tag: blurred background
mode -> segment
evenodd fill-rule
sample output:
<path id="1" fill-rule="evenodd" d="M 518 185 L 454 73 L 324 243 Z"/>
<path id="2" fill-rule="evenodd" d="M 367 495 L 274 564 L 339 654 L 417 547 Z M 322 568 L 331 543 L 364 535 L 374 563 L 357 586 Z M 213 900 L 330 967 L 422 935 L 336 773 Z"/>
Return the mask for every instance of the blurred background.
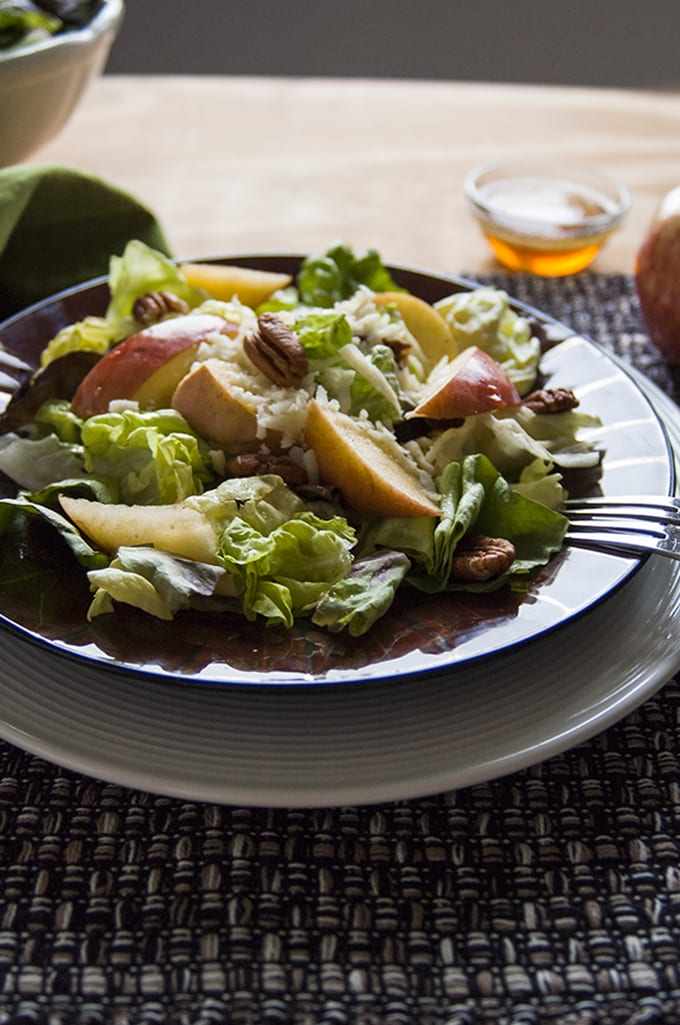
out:
<path id="1" fill-rule="evenodd" d="M 501 0 L 278 0 L 128 0 L 122 31 L 111 53 L 106 73 L 342 76 L 555 84 L 667 90 L 680 88 L 680 0 L 673 0 Z"/>

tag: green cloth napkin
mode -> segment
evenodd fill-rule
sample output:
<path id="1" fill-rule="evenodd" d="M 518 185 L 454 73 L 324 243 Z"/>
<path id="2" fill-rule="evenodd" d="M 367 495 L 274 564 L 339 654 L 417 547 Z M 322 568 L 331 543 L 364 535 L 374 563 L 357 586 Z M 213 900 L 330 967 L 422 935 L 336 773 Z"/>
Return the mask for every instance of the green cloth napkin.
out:
<path id="1" fill-rule="evenodd" d="M 162 230 L 153 213 L 132 196 L 104 180 L 67 166 L 43 164 L 39 165 L 16 165 L 0 170 L 0 319 L 4 319 L 28 305 L 61 290 L 107 273 L 110 255 L 120 255 L 129 239 L 139 239 L 170 256 L 171 252 Z"/>

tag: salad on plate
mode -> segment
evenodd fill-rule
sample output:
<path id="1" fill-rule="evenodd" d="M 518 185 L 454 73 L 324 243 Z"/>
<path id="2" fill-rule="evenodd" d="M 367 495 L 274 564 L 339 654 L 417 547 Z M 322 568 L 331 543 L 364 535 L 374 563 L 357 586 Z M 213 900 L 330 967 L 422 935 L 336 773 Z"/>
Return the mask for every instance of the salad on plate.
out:
<path id="1" fill-rule="evenodd" d="M 43 350 L 40 367 L 12 398 L 0 419 L 0 472 L 16 485 L 16 494 L 0 500 L 0 534 L 23 538 L 38 517 L 66 544 L 90 583 L 89 618 L 112 615 L 121 604 L 166 621 L 186 610 L 236 613 L 250 621 L 285 628 L 306 619 L 319 628 L 360 637 L 389 610 L 397 593 L 411 588 L 428 594 L 526 589 L 531 572 L 548 563 L 562 548 L 568 520 L 560 512 L 567 493 L 565 481 L 573 470 L 596 471 L 603 456 L 592 436 L 600 420 L 579 410 L 577 396 L 568 388 L 549 388 L 541 375 L 541 341 L 502 290 L 482 286 L 457 292 L 431 304 L 399 286 L 374 250 L 358 256 L 345 244 L 306 258 L 295 275 L 215 263 L 177 263 L 136 240 L 110 262 L 108 308 L 61 329 Z"/>

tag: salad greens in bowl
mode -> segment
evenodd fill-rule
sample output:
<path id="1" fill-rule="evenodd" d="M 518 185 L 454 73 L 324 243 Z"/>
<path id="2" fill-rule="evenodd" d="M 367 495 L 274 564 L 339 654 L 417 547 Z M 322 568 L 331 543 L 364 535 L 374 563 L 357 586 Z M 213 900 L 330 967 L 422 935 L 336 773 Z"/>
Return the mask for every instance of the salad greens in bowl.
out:
<path id="1" fill-rule="evenodd" d="M 6 349 L 33 367 L 0 418 L 0 470 L 6 481 L 0 508 L 0 593 L 5 621 L 64 650 L 118 665 L 211 682 L 327 682 L 442 668 L 526 640 L 589 606 L 629 574 L 634 562 L 610 557 L 598 584 L 586 583 L 584 565 L 598 555 L 563 549 L 567 521 L 560 511 L 568 491 L 603 475 L 599 412 L 584 410 L 565 377 L 573 363 L 558 341 L 571 333 L 520 308 L 498 289 L 386 267 L 374 251 L 359 256 L 342 244 L 322 255 L 179 264 L 134 240 L 111 261 L 108 279 L 65 294 L 7 323 L 1 333 Z M 569 582 L 570 601 L 557 611 L 526 614 L 559 578 Z M 579 339 L 597 376 L 603 356 Z M 645 402 L 619 370 L 619 387 Z M 651 418 L 655 444 L 663 446 L 661 427 Z"/>
<path id="2" fill-rule="evenodd" d="M 124 16 L 123 0 L 7 0 L 0 0 L 0 148 L 0 168 L 25 160 L 53 138 L 69 121 L 90 84 L 104 69 Z"/>

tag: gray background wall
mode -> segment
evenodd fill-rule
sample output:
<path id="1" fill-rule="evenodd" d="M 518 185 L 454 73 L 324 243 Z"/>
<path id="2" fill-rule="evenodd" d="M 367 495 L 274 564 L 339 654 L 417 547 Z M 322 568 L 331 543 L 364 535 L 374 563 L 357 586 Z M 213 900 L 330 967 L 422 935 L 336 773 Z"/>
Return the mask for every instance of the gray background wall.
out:
<path id="1" fill-rule="evenodd" d="M 123 30 L 111 53 L 107 73 L 151 73 L 313 75 L 387 77 L 564 84 L 651 89 L 680 88 L 680 0 L 146 0 L 144 0 L 128 0 Z"/>

